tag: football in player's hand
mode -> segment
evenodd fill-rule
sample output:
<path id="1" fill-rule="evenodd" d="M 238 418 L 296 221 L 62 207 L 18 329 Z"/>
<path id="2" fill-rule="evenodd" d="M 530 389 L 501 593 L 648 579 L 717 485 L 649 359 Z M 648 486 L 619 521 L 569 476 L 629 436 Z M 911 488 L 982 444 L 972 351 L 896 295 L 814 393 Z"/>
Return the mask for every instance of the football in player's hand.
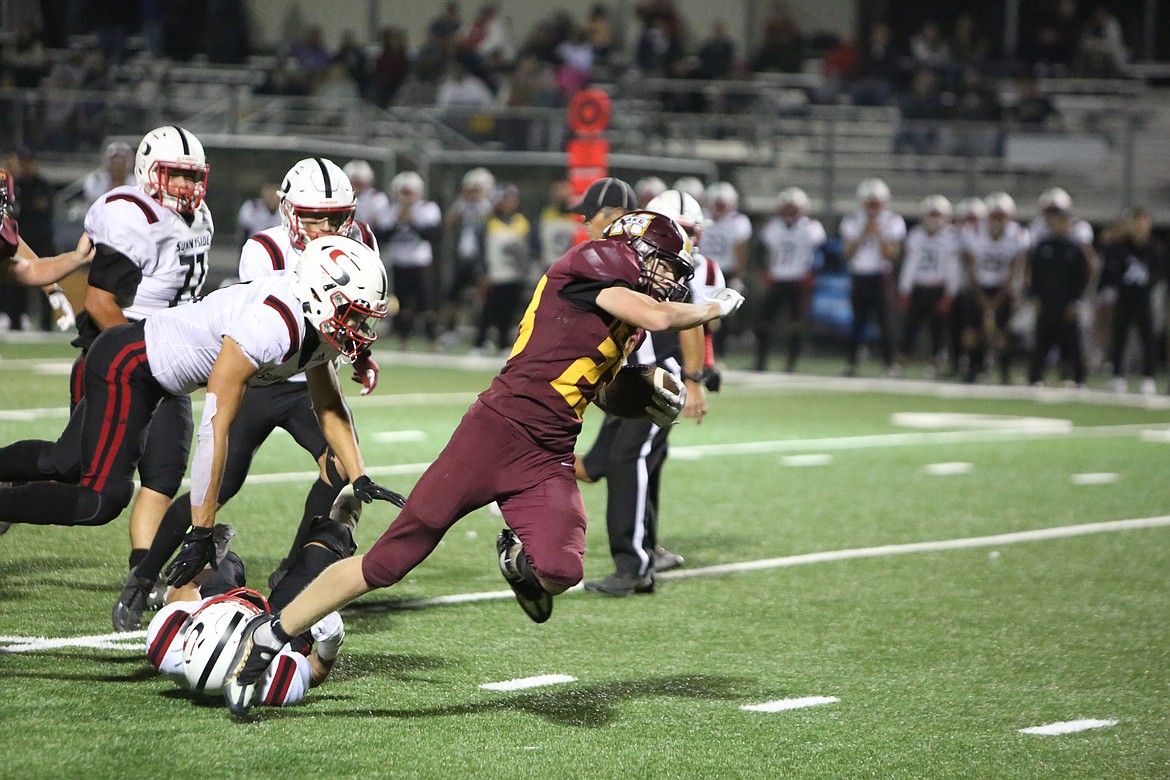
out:
<path id="1" fill-rule="evenodd" d="M 663 413 L 674 419 L 685 402 L 686 390 L 672 374 L 653 365 L 641 366 L 628 366 L 619 371 L 613 380 L 601 390 L 597 398 L 598 405 L 608 413 L 621 417 L 635 419 L 659 418 L 654 421 L 661 425 Z"/>

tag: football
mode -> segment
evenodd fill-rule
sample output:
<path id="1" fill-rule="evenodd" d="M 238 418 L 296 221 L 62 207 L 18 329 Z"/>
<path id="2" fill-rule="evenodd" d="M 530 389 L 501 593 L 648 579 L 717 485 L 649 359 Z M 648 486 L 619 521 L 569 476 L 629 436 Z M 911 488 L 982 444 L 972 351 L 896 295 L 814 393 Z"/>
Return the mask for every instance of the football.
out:
<path id="1" fill-rule="evenodd" d="M 612 381 L 599 392 L 596 404 L 609 413 L 619 417 L 635 419 L 644 419 L 648 418 L 647 409 L 653 404 L 656 388 L 662 388 L 676 395 L 685 397 L 685 391 L 676 378 L 671 374 L 652 365 L 628 366 L 620 370 Z"/>

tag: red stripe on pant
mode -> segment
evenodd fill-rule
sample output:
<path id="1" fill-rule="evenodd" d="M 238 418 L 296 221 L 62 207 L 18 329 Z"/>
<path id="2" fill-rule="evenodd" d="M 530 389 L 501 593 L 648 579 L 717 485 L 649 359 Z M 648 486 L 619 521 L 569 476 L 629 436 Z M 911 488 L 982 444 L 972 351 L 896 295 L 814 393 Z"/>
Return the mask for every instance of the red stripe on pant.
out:
<path id="1" fill-rule="evenodd" d="M 71 396 L 71 403 L 75 406 L 81 401 L 84 391 L 84 373 L 86 357 L 83 355 L 78 360 L 77 368 L 75 373 Z"/>
<path id="2" fill-rule="evenodd" d="M 101 492 L 125 435 L 125 426 L 131 398 L 129 376 L 136 367 L 146 360 L 146 346 L 144 340 L 126 346 L 119 352 L 111 363 L 105 380 L 114 390 L 108 397 L 106 407 L 103 413 L 103 428 L 91 467 L 80 483 L 96 492 Z M 113 433 L 110 446 L 106 448 L 106 442 Z"/>

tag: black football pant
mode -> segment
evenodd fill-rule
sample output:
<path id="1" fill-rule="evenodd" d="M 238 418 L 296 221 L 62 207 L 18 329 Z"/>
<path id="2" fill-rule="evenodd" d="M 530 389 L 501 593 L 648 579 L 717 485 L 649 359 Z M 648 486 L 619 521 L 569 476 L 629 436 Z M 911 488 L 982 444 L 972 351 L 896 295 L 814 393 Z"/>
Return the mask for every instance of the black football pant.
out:
<path id="1" fill-rule="evenodd" d="M 103 332 L 91 347 L 84 371 L 85 403 L 81 406 L 80 443 L 22 440 L 0 450 L 0 480 L 30 483 L 0 490 L 0 522 L 63 525 L 103 525 L 115 519 L 129 503 L 133 493 L 132 475 L 140 459 L 145 432 L 158 405 L 170 396 L 152 376 L 147 358 L 143 322 L 112 327 Z"/>
<path id="2" fill-rule="evenodd" d="M 661 469 L 667 457 L 669 428 L 659 428 L 649 421 L 628 419 L 607 415 L 592 448 L 582 459 L 586 473 L 595 481 L 604 478 L 607 482 L 607 503 L 606 516 L 611 555 L 617 572 L 627 576 L 641 578 L 653 573 L 653 552 L 657 543 L 658 501 Z"/>
<path id="3" fill-rule="evenodd" d="M 1067 304 L 1048 305 L 1042 302 L 1038 307 L 1035 334 L 1035 347 L 1032 357 L 1028 381 L 1033 385 L 1043 379 L 1049 353 L 1054 346 L 1058 348 L 1061 360 L 1062 374 L 1069 370 L 1072 380 L 1079 385 L 1084 383 L 1086 372 L 1082 349 L 1080 328 L 1077 318 L 1067 316 Z"/>
<path id="4" fill-rule="evenodd" d="M 871 318 L 876 320 L 879 330 L 879 336 L 882 359 L 887 368 L 893 364 L 892 343 L 885 277 L 881 274 L 863 275 L 851 275 L 851 289 L 852 323 L 848 348 L 848 365 L 854 368 L 857 364 L 858 353 L 866 328 Z"/>
<path id="5" fill-rule="evenodd" d="M 312 406 L 305 382 L 285 382 L 276 385 L 249 388 L 245 394 L 236 418 L 229 429 L 229 443 L 224 475 L 220 488 L 219 503 L 224 505 L 241 489 L 250 470 L 256 451 L 276 428 L 283 428 L 316 461 L 328 448 Z M 137 577 L 156 582 L 162 568 L 182 543 L 182 538 L 191 524 L 191 506 L 189 493 L 184 493 L 168 509 L 147 555 L 137 566 Z M 334 471 L 328 483 L 318 477 L 307 496 L 300 527 L 290 550 L 290 557 L 299 549 L 314 517 L 327 515 L 334 500 L 348 482 Z"/>
<path id="6" fill-rule="evenodd" d="M 756 325 L 756 340 L 757 348 L 755 368 L 758 372 L 765 370 L 770 347 L 771 335 L 776 320 L 783 312 L 787 312 L 786 319 L 790 327 L 785 371 L 794 371 L 802 347 L 803 327 L 808 301 L 807 286 L 798 281 L 778 281 L 768 285 Z"/>
<path id="7" fill-rule="evenodd" d="M 943 336 L 946 318 L 938 309 L 945 292 L 943 287 L 916 286 L 912 287 L 907 315 L 907 319 L 900 349 L 902 355 L 908 357 L 912 354 L 919 330 L 924 322 L 927 326 L 930 342 L 929 360 L 936 360 L 942 348 Z"/>
<path id="8" fill-rule="evenodd" d="M 1154 373 L 1154 344 L 1152 328 L 1152 314 L 1149 290 L 1143 290 L 1139 292 L 1130 292 L 1123 288 L 1119 294 L 1115 309 L 1113 324 L 1111 357 L 1114 376 L 1123 376 L 1123 361 L 1126 344 L 1131 327 L 1136 328 L 1139 338 L 1143 377 L 1152 377 Z"/>

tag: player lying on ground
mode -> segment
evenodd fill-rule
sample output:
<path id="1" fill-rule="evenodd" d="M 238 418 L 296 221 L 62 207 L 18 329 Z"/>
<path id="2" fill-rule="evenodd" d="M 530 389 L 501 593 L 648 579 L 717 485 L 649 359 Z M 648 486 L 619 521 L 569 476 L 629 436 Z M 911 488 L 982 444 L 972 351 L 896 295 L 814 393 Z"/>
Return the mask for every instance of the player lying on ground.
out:
<path id="1" fill-rule="evenodd" d="M 553 598 L 582 579 L 586 516 L 575 479 L 573 451 L 585 410 L 641 341 L 644 331 L 682 330 L 732 313 L 744 298 L 732 290 L 717 291 L 706 305 L 683 304 L 692 270 L 689 239 L 676 222 L 660 214 L 633 211 L 612 224 L 603 239 L 579 244 L 553 265 L 539 283 L 520 325 L 518 338 L 501 373 L 472 406 L 435 462 L 424 472 L 399 516 L 366 554 L 332 565 L 276 618 L 261 614 L 249 624 L 224 695 L 233 714 L 245 714 L 256 701 L 259 679 L 282 647 L 325 615 L 366 592 L 398 582 L 433 551 L 447 530 L 465 514 L 496 500 L 508 525 L 496 540 L 500 567 L 525 612 L 538 623 L 550 617 Z M 663 401 L 677 416 L 684 403 L 680 394 Z"/>
<path id="2" fill-rule="evenodd" d="M 289 570 L 267 599 L 246 587 L 243 561 L 226 547 L 232 534 L 229 526 L 217 525 L 214 533 L 217 544 L 215 568 L 207 568 L 191 583 L 169 591 L 167 604 L 152 620 L 147 630 L 146 647 L 148 661 L 179 685 L 198 694 L 212 695 L 221 693 L 236 648 L 249 619 L 283 607 L 330 564 L 351 556 L 356 549 L 352 534 L 363 507 L 350 488 L 345 490 L 336 499 L 328 517 L 315 518 L 303 545 L 289 563 Z M 343 622 L 337 613 L 332 611 L 283 648 L 265 672 L 260 687 L 260 700 L 270 706 L 284 706 L 299 702 L 310 688 L 321 684 L 332 669 L 345 634 Z"/>

